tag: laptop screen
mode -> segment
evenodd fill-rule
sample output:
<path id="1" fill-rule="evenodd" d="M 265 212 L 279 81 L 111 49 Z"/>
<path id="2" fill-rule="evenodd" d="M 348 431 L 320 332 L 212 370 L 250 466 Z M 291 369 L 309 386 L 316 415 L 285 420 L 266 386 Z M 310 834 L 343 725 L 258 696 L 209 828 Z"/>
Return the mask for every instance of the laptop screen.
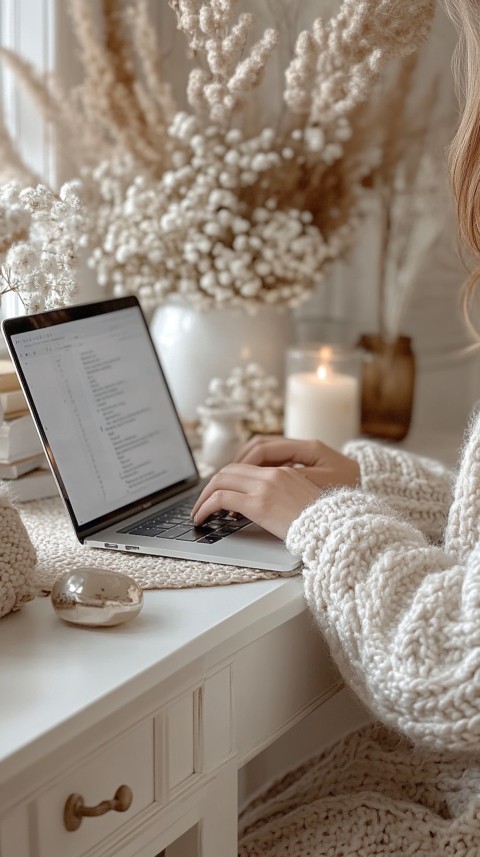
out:
<path id="1" fill-rule="evenodd" d="M 42 314 L 40 326 L 11 334 L 11 347 L 24 377 L 25 389 L 30 396 L 73 512 L 80 526 L 198 475 L 139 306 L 125 298 L 123 308 L 100 312 L 76 317 L 74 309 Z M 115 300 L 108 304 L 116 308 Z"/>

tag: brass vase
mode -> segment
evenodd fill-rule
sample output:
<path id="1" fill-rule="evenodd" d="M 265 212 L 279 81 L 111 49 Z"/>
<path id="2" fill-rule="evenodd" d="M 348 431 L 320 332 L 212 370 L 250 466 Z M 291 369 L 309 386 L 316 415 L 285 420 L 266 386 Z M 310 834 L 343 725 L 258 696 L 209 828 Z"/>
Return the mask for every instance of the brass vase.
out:
<path id="1" fill-rule="evenodd" d="M 414 400 L 415 380 L 415 360 L 410 337 L 400 336 L 390 342 L 375 334 L 365 334 L 360 337 L 358 344 L 363 353 L 361 401 L 361 434 L 392 441 L 399 441 L 406 437 L 410 427 Z"/>

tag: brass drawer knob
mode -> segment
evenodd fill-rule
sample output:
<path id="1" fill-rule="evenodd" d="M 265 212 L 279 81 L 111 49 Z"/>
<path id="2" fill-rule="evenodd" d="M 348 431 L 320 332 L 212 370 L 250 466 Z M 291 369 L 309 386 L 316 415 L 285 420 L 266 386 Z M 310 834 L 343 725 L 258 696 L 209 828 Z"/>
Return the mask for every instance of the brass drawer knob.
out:
<path id="1" fill-rule="evenodd" d="M 96 817 L 104 814 L 112 810 L 119 812 L 124 812 L 128 810 L 131 805 L 133 797 L 131 789 L 125 785 L 121 785 L 116 791 L 113 799 L 100 802 L 97 806 L 91 807 L 85 806 L 83 797 L 78 794 L 71 794 L 67 799 L 64 809 L 64 822 L 65 828 L 69 831 L 75 831 L 80 827 L 83 817 Z"/>

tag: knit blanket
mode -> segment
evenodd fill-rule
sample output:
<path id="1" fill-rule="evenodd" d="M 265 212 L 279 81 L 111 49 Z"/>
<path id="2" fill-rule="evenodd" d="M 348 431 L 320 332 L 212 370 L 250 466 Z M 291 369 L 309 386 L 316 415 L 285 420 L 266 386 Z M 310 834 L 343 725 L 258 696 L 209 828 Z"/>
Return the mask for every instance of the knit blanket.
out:
<path id="1" fill-rule="evenodd" d="M 123 553 L 84 547 L 78 542 L 60 497 L 46 500 L 33 501 L 20 505 L 20 513 L 31 540 L 36 549 L 38 561 L 34 574 L 38 587 L 44 591 L 50 591 L 57 577 L 80 566 L 91 566 L 129 574 L 143 589 L 183 588 L 244 583 L 260 579 L 271 579 L 281 576 L 275 572 L 210 563 Z M 295 570 L 291 575 L 298 574 Z"/>
<path id="2" fill-rule="evenodd" d="M 11 611 L 19 609 L 22 604 L 34 598 L 36 594 L 36 586 L 34 576 L 34 572 L 36 560 L 35 551 L 17 509 L 11 502 L 8 489 L 0 484 L 0 618 Z"/>
<path id="3" fill-rule="evenodd" d="M 465 756 L 426 752 L 415 748 L 407 739 L 397 736 L 382 726 L 369 724 L 343 739 L 322 754 L 292 771 L 249 805 L 240 816 L 239 857 L 371 857 L 428 857 L 480 857 L 480 756 Z"/>

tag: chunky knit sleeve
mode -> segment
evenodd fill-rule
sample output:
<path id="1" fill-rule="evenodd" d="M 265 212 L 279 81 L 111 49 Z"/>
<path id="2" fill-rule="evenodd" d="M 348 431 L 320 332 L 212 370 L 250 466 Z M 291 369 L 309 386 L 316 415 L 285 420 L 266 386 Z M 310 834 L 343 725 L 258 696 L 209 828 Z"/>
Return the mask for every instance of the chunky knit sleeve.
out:
<path id="1" fill-rule="evenodd" d="M 412 454 L 400 449 L 383 446 L 378 443 L 366 441 L 355 441 L 346 445 L 343 452 L 357 461 L 360 469 L 362 489 L 384 499 L 407 520 L 413 524 L 433 541 L 439 541 L 443 533 L 452 500 L 454 472 L 434 460 Z"/>
<path id="2" fill-rule="evenodd" d="M 477 423 L 465 448 L 443 546 L 432 545 L 421 532 L 378 496 L 358 490 L 339 490 L 323 496 L 293 522 L 287 535 L 287 548 L 303 558 L 306 600 L 329 644 L 331 652 L 347 682 L 374 713 L 388 725 L 403 732 L 415 741 L 433 747 L 463 752 L 480 749 L 480 427 Z"/>

